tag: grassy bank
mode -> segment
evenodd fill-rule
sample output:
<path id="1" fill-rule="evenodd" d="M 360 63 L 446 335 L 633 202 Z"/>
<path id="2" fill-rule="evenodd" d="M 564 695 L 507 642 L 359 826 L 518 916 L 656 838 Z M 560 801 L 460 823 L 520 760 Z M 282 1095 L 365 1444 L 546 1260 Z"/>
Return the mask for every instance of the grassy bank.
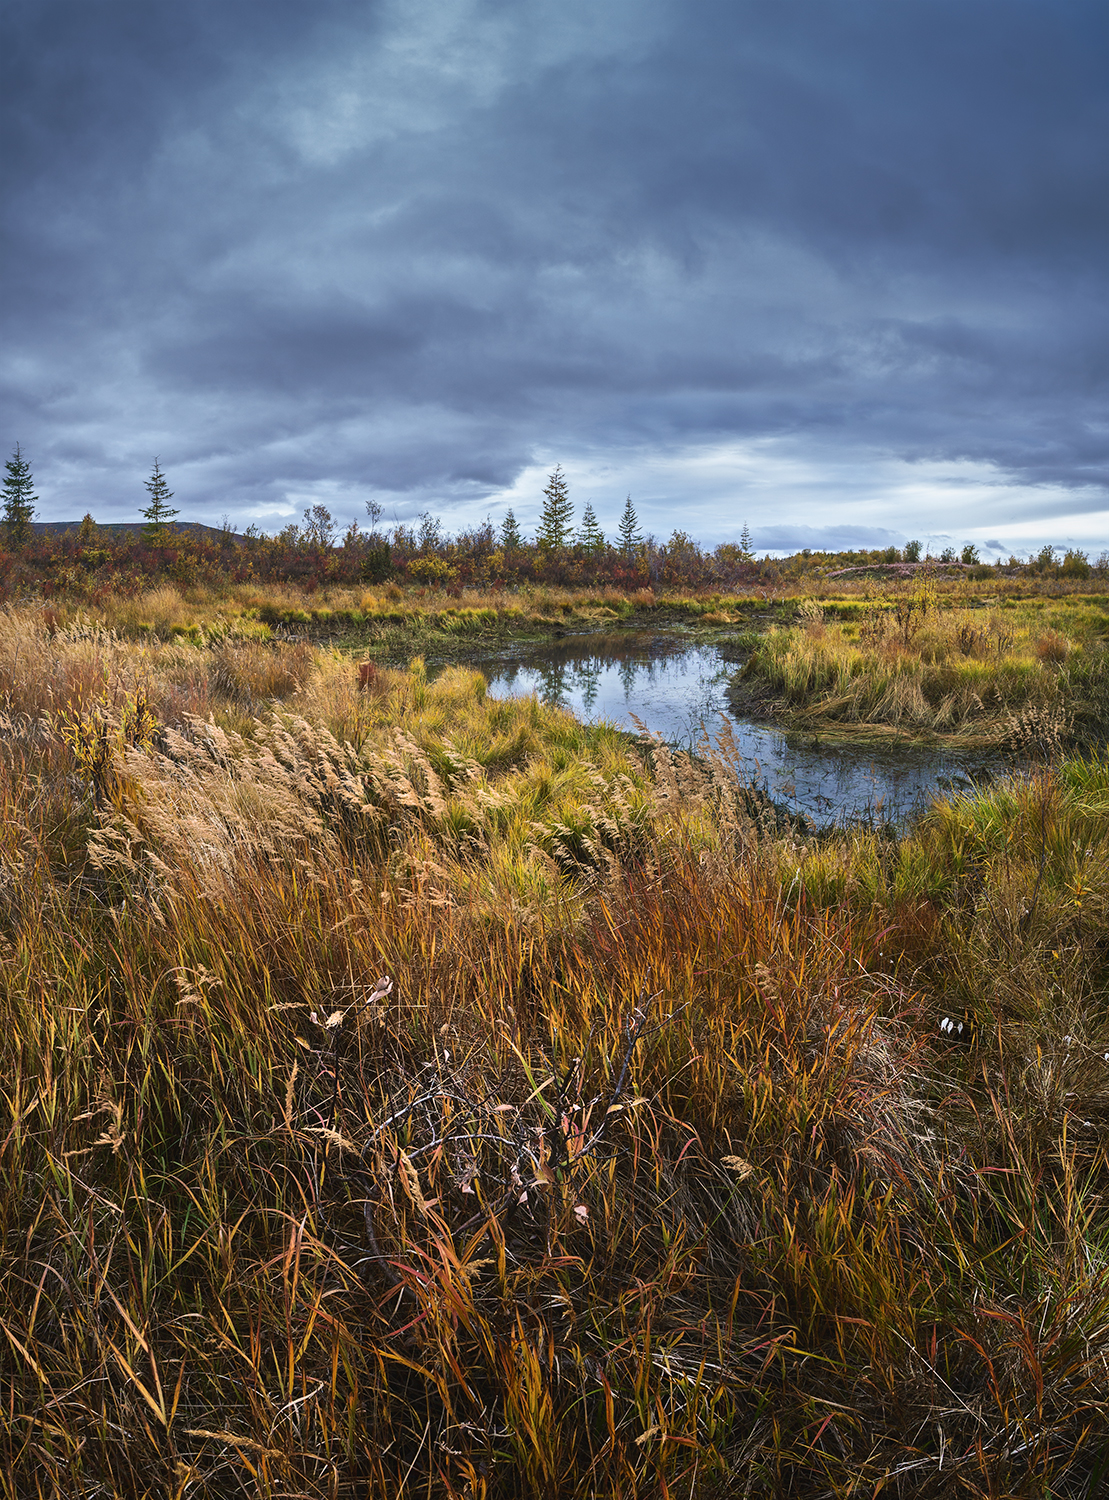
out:
<path id="1" fill-rule="evenodd" d="M 719 629 L 792 622 L 806 602 L 818 604 L 826 622 L 852 628 L 896 612 L 898 594 L 882 590 L 916 591 L 913 582 L 805 575 L 758 582 L 734 592 L 658 585 L 626 589 L 605 585 L 587 588 L 527 583 L 463 587 L 391 582 L 370 587 L 326 582 L 311 588 L 293 583 L 164 580 L 86 594 L 58 588 L 43 605 L 63 627 L 84 619 L 130 638 L 219 639 L 230 633 L 294 635 L 322 642 L 332 640 L 378 650 L 392 643 L 404 648 L 434 638 L 548 634 L 555 629 L 607 629 L 625 623 L 692 626 Z M 940 573 L 926 575 L 927 590 L 939 609 L 970 611 L 974 627 L 983 628 L 983 610 L 1014 611 L 1079 640 L 1103 638 L 1109 630 L 1109 594 L 1099 580 L 1079 581 L 1054 577 L 990 575 L 987 579 Z"/>
<path id="2" fill-rule="evenodd" d="M 0 618 L 0 915 L 4 1128 L 0 1144 L 0 1370 L 3 1494 L 323 1496 L 1095 1495 L 1109 1465 L 1106 914 L 1109 897 L 1109 765 L 1076 760 L 939 808 L 900 845 L 859 833 L 811 845 L 774 839 L 752 819 L 725 760 L 698 765 L 528 702 L 492 702 L 476 673 L 358 670 L 333 652 L 230 634 L 201 652 L 187 642 L 130 640 L 21 611 Z M 937 1029 L 948 1012 L 975 1029 L 972 1045 L 951 1046 Z"/>
<path id="3" fill-rule="evenodd" d="M 324 588 L 310 592 L 290 586 L 229 585 L 216 589 L 166 583 L 128 595 L 110 595 L 94 604 L 78 599 L 54 598 L 47 607 L 48 617 L 63 629 L 79 621 L 96 624 L 124 638 L 155 643 L 180 640 L 206 646 L 230 638 L 266 640 L 296 638 L 364 650 L 378 658 L 397 658 L 432 649 L 439 655 L 475 642 L 611 629 L 624 625 L 683 625 L 713 629 L 734 626 L 778 606 L 786 619 L 791 606 L 768 601 L 764 595 L 658 595 L 648 588 L 625 592 L 611 587 L 585 590 L 538 586 L 503 589 L 447 590 L 389 584 L 376 589 Z"/>
<path id="4" fill-rule="evenodd" d="M 796 726 L 820 732 L 940 738 L 959 747 L 1054 748 L 1078 735 L 1105 730 L 1104 645 L 1109 623 L 1109 604 L 1100 598 L 972 600 L 939 592 L 929 579 L 892 598 L 877 596 L 856 601 L 800 601 L 797 624 L 770 628 L 758 642 L 735 696 L 768 696 L 783 706 Z"/>

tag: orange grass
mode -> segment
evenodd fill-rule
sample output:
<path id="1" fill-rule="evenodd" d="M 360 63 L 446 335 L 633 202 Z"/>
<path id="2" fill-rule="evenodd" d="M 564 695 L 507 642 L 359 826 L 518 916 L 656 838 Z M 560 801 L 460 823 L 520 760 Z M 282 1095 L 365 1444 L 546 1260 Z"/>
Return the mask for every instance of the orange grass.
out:
<path id="1" fill-rule="evenodd" d="M 727 769 L 628 745 L 531 704 L 510 722 L 465 673 L 429 687 L 417 668 L 358 696 L 356 670 L 321 655 L 239 734 L 185 714 L 146 740 L 126 731 L 130 657 L 95 698 L 12 685 L 40 708 L 8 712 L 0 742 L 0 943 L 3 947 L 3 1112 L 0 1118 L 0 1474 L 4 1496 L 325 1496 L 1096 1495 L 1109 1457 L 1109 1294 L 1103 1202 L 1109 1094 L 1102 1079 L 1104 964 L 1099 932 L 1074 905 L 1072 820 L 1081 816 L 1086 887 L 1100 889 L 1105 822 L 1096 775 L 1048 772 L 989 802 L 952 807 L 899 847 L 783 841 L 754 819 Z M 937 1006 L 952 997 L 979 1005 L 979 1045 L 964 1053 L 936 1041 Z M 72 727 L 100 713 L 112 766 L 100 776 L 79 758 Z M 24 619 L 39 671 L 64 684 L 69 646 Z M 1052 998 L 1017 1005 L 1019 985 L 1050 976 Z M 147 665 L 150 702 L 164 709 L 157 663 Z M 509 747 L 482 765 L 475 752 L 501 735 Z M 1020 835 L 997 844 L 999 816 Z"/>

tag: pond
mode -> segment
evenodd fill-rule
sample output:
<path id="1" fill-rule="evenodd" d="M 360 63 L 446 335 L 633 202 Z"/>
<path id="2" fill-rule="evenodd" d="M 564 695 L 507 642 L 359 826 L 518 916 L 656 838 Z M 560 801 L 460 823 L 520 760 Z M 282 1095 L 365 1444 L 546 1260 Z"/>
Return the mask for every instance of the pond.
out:
<path id="1" fill-rule="evenodd" d="M 521 645 L 490 653 L 469 652 L 464 663 L 484 673 L 492 696 L 534 695 L 567 708 L 583 720 L 606 721 L 631 731 L 643 727 L 679 747 L 695 747 L 705 730 L 713 737 L 727 724 L 742 758 L 742 775 L 765 790 L 773 799 L 821 825 L 858 820 L 903 824 L 937 794 L 968 789 L 995 769 L 977 756 L 969 761 L 937 750 L 906 747 L 888 750 L 816 744 L 811 736 L 789 735 L 773 725 L 738 717 L 728 709 L 727 687 L 744 658 L 726 643 L 695 642 L 672 635 L 627 632 L 570 636 L 556 642 Z"/>

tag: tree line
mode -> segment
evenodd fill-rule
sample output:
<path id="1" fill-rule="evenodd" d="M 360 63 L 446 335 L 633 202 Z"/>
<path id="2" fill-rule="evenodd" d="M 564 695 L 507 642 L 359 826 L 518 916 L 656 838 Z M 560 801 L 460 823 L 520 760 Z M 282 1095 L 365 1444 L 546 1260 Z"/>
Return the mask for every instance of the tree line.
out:
<path id="1" fill-rule="evenodd" d="M 677 527 L 665 542 L 643 532 L 629 493 L 614 536 L 607 538 L 589 500 L 576 527 L 568 482 L 560 464 L 548 476 L 534 538 L 526 538 L 511 508 L 498 527 L 490 519 L 450 535 L 439 517 L 425 511 L 414 523 L 381 527 L 382 507 L 373 497 L 366 502 L 368 528 L 354 520 L 341 535 L 330 510 L 320 503 L 306 508 L 300 523 L 291 523 L 271 536 L 253 525 L 236 534 L 226 518 L 220 530 L 197 533 L 177 525 L 168 481 L 156 457 L 145 486 L 148 496 L 141 531 L 103 530 L 88 513 L 75 533 L 32 532 L 37 498 L 29 465 L 18 445 L 5 467 L 0 518 L 7 550 L 0 569 L 0 594 L 27 587 L 91 594 L 140 586 L 148 579 L 169 576 L 186 586 L 196 582 L 295 582 L 309 588 L 330 584 L 402 582 L 456 591 L 464 587 L 514 586 L 525 582 L 572 586 L 735 588 L 836 566 L 869 566 L 928 561 L 982 567 L 974 544 L 927 559 L 918 540 L 903 547 L 828 553 L 801 552 L 789 559 L 756 559 L 750 529 L 744 521 L 738 540 L 707 550 Z M 1092 568 L 1085 554 L 1072 549 L 1063 558 L 1047 545 L 1026 563 L 1013 556 L 1007 566 L 1086 577 Z M 1094 566 L 1104 572 L 1109 559 L 1104 554 Z"/>
<path id="2" fill-rule="evenodd" d="M 693 587 L 733 585 L 774 565 L 755 561 L 746 524 L 740 541 L 706 552 L 684 532 L 676 529 L 666 543 L 642 532 L 632 498 L 628 494 L 614 538 L 607 538 L 589 501 L 576 528 L 568 481 L 560 465 L 549 474 L 535 537 L 526 539 L 511 508 L 498 528 L 491 520 L 448 534 L 440 518 L 426 511 L 413 523 L 381 527 L 382 506 L 373 498 L 367 501 L 368 528 L 354 520 L 341 535 L 330 510 L 320 503 L 306 508 L 301 519 L 270 535 L 253 525 L 236 534 L 226 519 L 218 533 L 197 534 L 173 523 L 179 512 L 169 504 L 174 495 L 157 458 L 145 485 L 149 497 L 140 531 L 100 528 L 88 513 L 77 531 L 31 534 L 36 502 L 29 465 L 17 446 L 4 481 L 2 522 L 11 565 L 16 555 L 23 572 L 43 570 L 43 587 L 85 591 L 129 586 L 146 578 L 170 576 L 185 584 L 224 577 L 232 581 L 291 581 L 310 588 L 328 583 L 382 583 L 390 580 L 450 589 L 535 582 L 573 586 L 607 584 L 623 588 L 678 584 Z"/>

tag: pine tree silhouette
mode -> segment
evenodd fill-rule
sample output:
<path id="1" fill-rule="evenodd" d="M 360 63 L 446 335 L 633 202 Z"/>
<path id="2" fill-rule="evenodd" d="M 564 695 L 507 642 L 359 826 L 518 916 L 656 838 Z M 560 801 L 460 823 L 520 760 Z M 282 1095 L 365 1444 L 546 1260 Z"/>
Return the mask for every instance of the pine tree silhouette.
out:
<path id="1" fill-rule="evenodd" d="M 33 477 L 18 443 L 13 455 L 6 463 L 6 477 L 3 483 L 3 523 L 6 529 L 8 542 L 13 549 L 24 546 L 29 539 L 31 522 L 34 516 L 37 497 L 33 492 Z"/>
<path id="2" fill-rule="evenodd" d="M 573 508 L 568 495 L 568 485 L 559 464 L 549 477 L 544 493 L 545 499 L 536 542 L 542 551 L 556 550 L 566 547 L 569 537 Z"/>
<path id="3" fill-rule="evenodd" d="M 639 531 L 637 516 L 629 493 L 617 532 L 620 552 L 630 560 L 642 544 L 642 537 Z"/>
<path id="4" fill-rule="evenodd" d="M 144 530 L 147 541 L 154 545 L 164 545 L 169 539 L 169 521 L 180 512 L 168 505 L 173 493 L 169 491 L 167 482 L 156 457 L 151 477 L 143 482 L 150 495 L 150 505 L 140 513 L 148 523 Z"/>

